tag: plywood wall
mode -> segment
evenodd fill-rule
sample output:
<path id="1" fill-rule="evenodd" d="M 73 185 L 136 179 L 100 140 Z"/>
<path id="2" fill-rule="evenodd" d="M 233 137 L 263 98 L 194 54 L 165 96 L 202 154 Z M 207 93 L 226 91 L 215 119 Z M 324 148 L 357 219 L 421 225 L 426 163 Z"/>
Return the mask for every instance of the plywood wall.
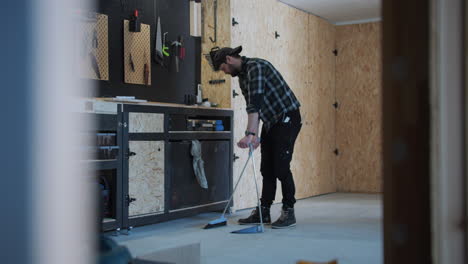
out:
<path id="1" fill-rule="evenodd" d="M 272 52 L 271 41 L 267 41 L 268 45 L 262 45 L 262 41 L 257 41 L 260 39 L 268 39 L 268 33 L 264 31 L 265 25 L 263 20 L 259 20 L 256 14 L 265 1 L 235 0 L 231 2 L 231 15 L 240 23 L 231 29 L 231 38 L 232 46 L 236 46 L 243 45 L 243 50 L 242 55 L 255 54 L 255 50 L 261 53 L 254 55 L 260 57 Z M 234 197 L 234 209 L 242 209 L 256 206 L 256 194 L 253 173 L 253 168 L 249 166 L 244 174 Z M 234 126 L 234 142 L 238 142 L 244 135 L 247 124 L 246 104 L 238 84 L 238 78 L 232 78 L 232 89 L 240 95 L 235 97 L 234 96 L 232 105 L 234 112 L 235 123 Z M 241 158 L 234 162 L 233 171 L 233 176 L 234 182 L 238 180 L 243 167 L 248 157 L 247 151 L 240 149 L 234 144 L 234 153 Z M 256 165 L 256 169 L 257 181 L 261 190 L 260 157 L 260 148 L 254 154 Z"/>
<path id="2" fill-rule="evenodd" d="M 231 99 L 232 95 L 231 88 L 231 77 L 225 75 L 221 72 L 213 72 L 203 54 L 208 54 L 211 48 L 218 46 L 221 47 L 231 46 L 231 17 L 230 0 L 217 0 L 217 36 L 215 44 L 210 40 L 210 36 L 214 40 L 214 0 L 203 0 L 202 3 L 203 24 L 202 45 L 202 53 L 201 80 L 203 92 L 203 98 L 208 98 L 212 102 L 219 104 L 219 107 L 224 108 L 231 108 Z M 224 79 L 227 81 L 222 84 L 210 85 L 208 80 L 213 80 L 216 79 Z"/>
<path id="3" fill-rule="evenodd" d="M 224 28 L 218 34 L 218 46 L 243 46 L 243 56 L 264 58 L 269 61 L 279 70 L 302 104 L 303 128 L 297 140 L 295 152 L 291 166 L 296 184 L 296 195 L 297 199 L 338 191 L 369 192 L 381 192 L 380 104 L 381 96 L 380 76 L 381 72 L 380 59 L 380 23 L 375 23 L 347 26 L 335 26 L 318 17 L 301 11 L 274 0 L 232 0 L 230 1 L 218 1 L 218 19 Z M 202 79 L 206 97 L 215 98 L 224 107 L 233 107 L 235 116 L 234 135 L 235 143 L 242 138 L 247 124 L 247 115 L 245 111 L 245 101 L 241 93 L 237 78 L 231 78 L 220 73 L 213 73 L 207 63 L 203 60 L 202 71 Z M 256 194 L 252 168 L 249 165 L 234 198 L 235 204 L 234 209 L 242 209 L 256 206 Z M 207 53 L 214 46 L 208 38 L 213 32 L 211 26 L 213 0 L 203 1 L 203 8 L 205 16 L 203 53 Z M 234 182 L 236 182 L 248 156 L 247 151 L 234 147 L 235 154 L 240 157 L 234 164 Z M 255 152 L 257 180 L 261 188 L 262 177 L 260 171 L 260 149 Z M 208 79 L 226 78 L 227 85 L 213 86 L 207 85 Z M 282 198 L 279 183 L 276 202 L 280 202 Z M 337 99 L 340 105 L 337 111 L 332 105 Z M 240 95 L 231 99 L 231 89 Z M 235 19 L 239 24 L 231 27 L 231 18 Z M 335 157 L 334 148 L 339 147 L 340 155 Z M 340 51 L 337 57 L 332 52 L 336 48 Z M 279 34 L 279 38 L 275 38 L 275 31 Z"/>
<path id="4" fill-rule="evenodd" d="M 357 192 L 382 192 L 382 172 L 381 111 L 381 34 L 381 23 L 369 23 L 356 25 L 340 26 L 336 28 L 336 42 L 338 53 L 336 67 L 336 85 L 337 99 L 340 105 L 337 114 L 337 143 L 340 153 L 336 165 L 336 170 L 338 191 Z"/>
<path id="5" fill-rule="evenodd" d="M 231 40 L 232 46 L 243 45 L 242 55 L 250 57 L 257 57 L 269 60 L 282 74 L 302 104 L 303 128 L 298 138 L 292 164 L 291 165 L 297 189 L 296 195 L 297 199 L 335 191 L 334 164 L 335 158 L 332 154 L 334 142 L 334 111 L 331 106 L 334 99 L 334 64 L 335 60 L 332 51 L 335 43 L 333 26 L 321 19 L 273 0 L 236 0 L 231 2 L 231 15 L 240 23 L 231 29 Z M 249 167 L 242 180 L 234 198 L 236 210 L 256 206 L 255 186 L 252 169 Z M 234 138 L 236 142 L 242 138 L 247 124 L 247 118 L 244 98 L 240 95 L 233 99 L 233 106 L 235 113 L 235 125 Z M 236 155 L 240 157 L 234 164 L 234 181 L 236 181 L 248 156 L 246 151 L 235 148 Z M 261 184 L 260 163 L 260 150 L 256 150 L 257 181 Z M 237 93 L 241 93 L 237 78 L 232 78 L 232 87 Z M 280 202 L 282 198 L 279 184 L 276 202 Z M 275 38 L 275 31 L 279 34 L 280 38 Z"/>
<path id="6" fill-rule="evenodd" d="M 299 198 L 303 198 L 336 191 L 336 181 L 335 177 L 336 157 L 333 152 L 335 144 L 335 110 L 333 106 L 335 94 L 335 58 L 333 51 L 335 44 L 335 26 L 313 15 L 309 15 L 308 42 L 308 66 L 304 76 L 308 76 L 306 88 L 298 90 L 299 98 L 302 98 L 303 130 L 298 142 L 298 149 L 296 157 L 297 164 L 293 163 L 298 176 L 297 195 Z"/>

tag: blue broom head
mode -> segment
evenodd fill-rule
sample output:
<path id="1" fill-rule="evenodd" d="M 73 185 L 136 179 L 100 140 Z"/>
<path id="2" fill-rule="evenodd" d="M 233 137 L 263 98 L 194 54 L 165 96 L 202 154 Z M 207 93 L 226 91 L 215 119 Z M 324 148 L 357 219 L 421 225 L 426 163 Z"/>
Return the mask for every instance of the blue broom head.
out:
<path id="1" fill-rule="evenodd" d="M 210 225 L 215 225 L 220 223 L 227 222 L 227 219 L 225 217 L 221 217 L 219 218 L 209 222 Z"/>
<path id="2" fill-rule="evenodd" d="M 205 229 L 209 229 L 217 227 L 219 227 L 227 225 L 227 219 L 225 217 L 221 217 L 208 223 L 204 228 Z"/>

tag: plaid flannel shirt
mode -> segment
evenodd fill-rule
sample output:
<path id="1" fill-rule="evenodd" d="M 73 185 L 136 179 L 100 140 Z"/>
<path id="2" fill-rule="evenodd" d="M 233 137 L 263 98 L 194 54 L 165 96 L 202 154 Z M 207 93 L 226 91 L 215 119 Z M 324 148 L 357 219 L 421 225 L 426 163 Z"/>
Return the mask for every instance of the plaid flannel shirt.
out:
<path id="1" fill-rule="evenodd" d="M 242 57 L 242 69 L 238 76 L 241 90 L 245 98 L 247 107 L 246 108 L 247 113 L 254 113 L 258 112 L 260 117 L 267 129 L 277 122 L 285 113 L 298 109 L 301 105 L 280 73 L 276 70 L 272 64 L 267 61 L 262 59 Z"/>

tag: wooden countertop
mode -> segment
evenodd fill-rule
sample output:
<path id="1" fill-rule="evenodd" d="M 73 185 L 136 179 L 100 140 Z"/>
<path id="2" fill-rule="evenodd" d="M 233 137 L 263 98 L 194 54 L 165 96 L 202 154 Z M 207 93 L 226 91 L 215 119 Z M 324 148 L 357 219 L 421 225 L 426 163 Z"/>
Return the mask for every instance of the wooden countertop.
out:
<path id="1" fill-rule="evenodd" d="M 112 98 L 94 98 L 95 100 L 123 104 L 145 105 L 152 106 L 172 107 L 183 108 L 200 109 L 221 110 L 227 110 L 231 111 L 234 109 L 230 108 L 227 108 L 209 107 L 200 106 L 196 105 L 192 106 L 181 104 L 170 103 L 156 102 L 150 102 L 152 101 L 145 102 L 141 102 L 121 101 L 115 100 Z"/>

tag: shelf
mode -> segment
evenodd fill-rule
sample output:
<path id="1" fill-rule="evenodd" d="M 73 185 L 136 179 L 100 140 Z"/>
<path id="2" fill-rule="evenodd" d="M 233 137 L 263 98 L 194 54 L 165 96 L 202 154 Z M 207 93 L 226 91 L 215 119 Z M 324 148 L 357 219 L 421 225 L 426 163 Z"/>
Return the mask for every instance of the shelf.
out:
<path id="1" fill-rule="evenodd" d="M 102 220 L 103 223 L 108 223 L 116 221 L 116 219 L 112 218 L 103 218 L 103 222 Z"/>
<path id="2" fill-rule="evenodd" d="M 174 134 L 178 133 L 189 134 L 199 133 L 216 134 L 228 134 L 232 132 L 230 131 L 169 131 L 170 134 Z"/>
<path id="3" fill-rule="evenodd" d="M 218 140 L 216 139 L 223 140 L 227 140 L 231 139 L 232 135 L 232 133 L 216 133 L 211 132 L 207 133 L 171 133 L 170 132 L 168 141 L 169 140 Z"/>
<path id="4" fill-rule="evenodd" d="M 153 216 L 162 215 L 166 212 L 162 211 L 161 212 L 157 212 L 145 214 L 137 215 L 129 216 L 129 219 L 137 219 L 142 217 Z"/>
<path id="5" fill-rule="evenodd" d="M 105 160 L 85 160 L 85 162 L 100 163 L 106 163 L 115 162 L 118 160 L 116 159 L 109 159 Z"/>
<path id="6" fill-rule="evenodd" d="M 159 106 L 163 107 L 180 108 L 198 109 L 205 110 L 216 110 L 233 111 L 233 109 L 231 108 L 206 107 L 203 106 L 191 105 L 178 104 L 172 103 L 154 102 L 148 101 L 150 102 L 139 102 L 121 101 L 117 101 L 112 98 L 94 98 L 94 100 L 99 101 L 111 102 L 115 103 L 128 104 L 140 105 L 153 106 Z"/>
<path id="7" fill-rule="evenodd" d="M 85 160 L 81 162 L 84 164 L 89 168 L 96 169 L 104 170 L 105 169 L 116 169 L 119 165 L 119 163 L 117 159 L 113 159 L 109 160 Z"/>

